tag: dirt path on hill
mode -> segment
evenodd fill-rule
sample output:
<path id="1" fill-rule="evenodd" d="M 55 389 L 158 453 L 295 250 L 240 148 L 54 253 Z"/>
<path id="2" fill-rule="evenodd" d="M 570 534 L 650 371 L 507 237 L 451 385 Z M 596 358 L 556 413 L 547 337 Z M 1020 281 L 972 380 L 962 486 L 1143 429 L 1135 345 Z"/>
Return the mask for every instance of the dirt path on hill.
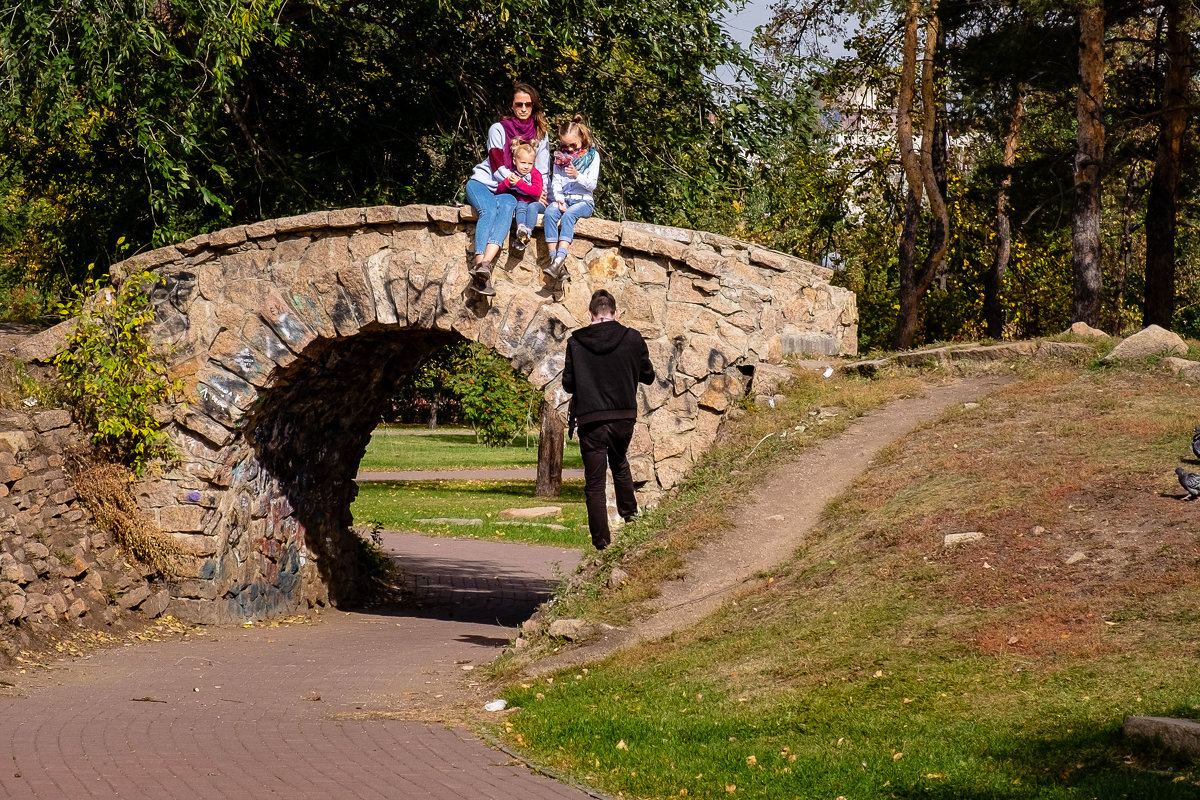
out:
<path id="1" fill-rule="evenodd" d="M 1008 376 L 984 376 L 964 379 L 945 386 L 930 387 L 924 396 L 901 400 L 870 412 L 851 424 L 846 431 L 800 453 L 797 458 L 780 467 L 733 515 L 735 525 L 687 556 L 682 579 L 661 585 L 661 595 L 650 603 L 651 615 L 627 628 L 612 629 L 598 639 L 530 665 L 525 671 L 533 676 L 580 664 L 596 661 L 640 642 L 657 640 L 692 625 L 718 609 L 726 600 L 761 584 L 760 574 L 788 559 L 802 543 L 826 504 L 847 488 L 869 465 L 882 448 L 906 435 L 922 423 L 936 419 L 953 405 L 974 401 L 1012 381 Z"/>

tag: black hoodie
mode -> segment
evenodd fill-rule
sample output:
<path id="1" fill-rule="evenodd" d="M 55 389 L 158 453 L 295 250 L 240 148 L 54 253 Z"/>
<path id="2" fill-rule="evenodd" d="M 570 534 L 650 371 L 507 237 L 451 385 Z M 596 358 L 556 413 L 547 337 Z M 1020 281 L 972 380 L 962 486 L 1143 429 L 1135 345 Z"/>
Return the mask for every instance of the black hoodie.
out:
<path id="1" fill-rule="evenodd" d="M 645 341 L 640 333 L 615 321 L 606 321 L 589 325 L 574 332 L 568 340 L 562 381 L 564 390 L 573 394 L 574 414 L 580 425 L 605 420 L 637 418 L 637 383 L 651 384 L 655 377 Z"/>

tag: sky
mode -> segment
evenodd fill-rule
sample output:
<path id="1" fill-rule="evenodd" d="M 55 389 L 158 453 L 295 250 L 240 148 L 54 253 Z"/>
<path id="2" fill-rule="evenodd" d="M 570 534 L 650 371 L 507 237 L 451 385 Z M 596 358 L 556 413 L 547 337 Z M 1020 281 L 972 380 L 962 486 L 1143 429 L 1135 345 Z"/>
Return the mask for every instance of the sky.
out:
<path id="1" fill-rule="evenodd" d="M 771 16 L 771 3 L 775 0 L 747 0 L 742 9 L 732 11 L 725 16 L 724 25 L 730 36 L 744 46 L 748 46 L 755 28 L 768 22 Z"/>

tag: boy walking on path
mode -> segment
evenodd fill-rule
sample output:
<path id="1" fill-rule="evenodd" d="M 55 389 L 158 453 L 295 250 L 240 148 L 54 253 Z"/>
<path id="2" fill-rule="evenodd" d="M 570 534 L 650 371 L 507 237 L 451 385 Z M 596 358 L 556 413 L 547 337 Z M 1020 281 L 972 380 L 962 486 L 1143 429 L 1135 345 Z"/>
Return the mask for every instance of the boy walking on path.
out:
<path id="1" fill-rule="evenodd" d="M 611 466 L 618 513 L 628 521 L 638 510 L 627 454 L 637 417 L 637 383 L 651 384 L 655 376 L 645 341 L 639 332 L 617 322 L 617 302 L 608 291 L 601 289 L 593 293 L 589 307 L 590 325 L 574 332 L 567 342 L 562 382 L 564 390 L 573 395 L 572 406 L 578 425 L 580 446 L 585 472 L 585 498 L 591 537 L 595 548 L 603 550 L 611 541 L 605 498 L 606 471 Z"/>

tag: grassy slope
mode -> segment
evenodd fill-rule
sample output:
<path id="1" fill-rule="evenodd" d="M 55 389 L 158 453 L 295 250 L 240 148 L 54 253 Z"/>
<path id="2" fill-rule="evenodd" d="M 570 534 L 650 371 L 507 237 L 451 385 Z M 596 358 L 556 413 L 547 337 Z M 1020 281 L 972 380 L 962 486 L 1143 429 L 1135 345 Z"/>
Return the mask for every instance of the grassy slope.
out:
<path id="1" fill-rule="evenodd" d="M 1190 460 L 1187 443 L 1200 414 L 1200 390 L 1150 372 L 1059 370 L 1035 372 L 971 410 L 959 409 L 886 451 L 873 470 L 831 507 L 809 544 L 764 590 L 722 610 L 696 629 L 589 669 L 510 687 L 508 698 L 523 709 L 506 724 L 506 739 L 535 757 L 607 791 L 631 797 L 933 797 L 937 798 L 1200 797 L 1200 769 L 1122 739 L 1118 729 L 1125 714 L 1200 716 L 1200 504 L 1182 504 L 1172 469 Z M 940 546 L 945 533 L 982 530 L 985 540 L 949 551 Z M 590 606 L 609 618 L 620 616 L 621 598 L 599 594 Z M 663 539 L 688 526 L 681 511 Z M 576 599 L 573 611 L 586 612 L 590 604 Z"/>

